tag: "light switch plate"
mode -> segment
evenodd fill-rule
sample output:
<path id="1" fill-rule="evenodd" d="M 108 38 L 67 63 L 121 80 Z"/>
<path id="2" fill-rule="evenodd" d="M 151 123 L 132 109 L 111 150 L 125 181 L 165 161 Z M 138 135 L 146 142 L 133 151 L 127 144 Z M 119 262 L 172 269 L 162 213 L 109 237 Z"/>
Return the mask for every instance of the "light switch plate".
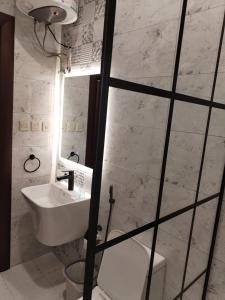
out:
<path id="1" fill-rule="evenodd" d="M 27 120 L 23 119 L 25 120 L 20 120 L 19 123 L 19 130 L 25 132 L 26 131 L 30 131 L 30 122 L 31 121 Z"/>
<path id="2" fill-rule="evenodd" d="M 31 127 L 32 131 L 35 131 L 40 132 L 42 129 L 42 122 L 39 120 L 33 120 L 31 123 Z"/>
<path id="3" fill-rule="evenodd" d="M 48 121 L 43 121 L 42 124 L 42 131 L 45 132 L 49 132 L 50 130 L 50 122 Z"/>
<path id="4" fill-rule="evenodd" d="M 70 132 L 71 130 L 71 122 L 69 121 L 67 121 L 66 128 L 66 132 Z"/>
<path id="5" fill-rule="evenodd" d="M 67 131 L 70 132 L 74 132 L 76 128 L 76 123 L 73 121 L 68 121 L 67 124 Z"/>
<path id="6" fill-rule="evenodd" d="M 67 122 L 65 121 L 64 122 L 63 120 L 62 129 L 65 133 L 67 130 Z"/>
<path id="7" fill-rule="evenodd" d="M 75 121 L 71 121 L 71 130 L 72 132 L 76 132 L 76 122 Z"/>
<path id="8" fill-rule="evenodd" d="M 76 130 L 77 132 L 81 132 L 84 131 L 84 125 L 83 121 L 80 121 L 76 122 Z"/>

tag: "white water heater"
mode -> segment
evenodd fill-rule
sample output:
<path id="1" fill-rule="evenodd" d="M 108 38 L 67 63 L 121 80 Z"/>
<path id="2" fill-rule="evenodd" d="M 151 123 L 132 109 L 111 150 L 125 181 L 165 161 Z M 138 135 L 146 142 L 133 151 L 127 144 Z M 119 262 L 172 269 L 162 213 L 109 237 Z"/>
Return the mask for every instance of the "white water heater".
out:
<path id="1" fill-rule="evenodd" d="M 78 15 L 78 5 L 76 0 L 17 0 L 16 4 L 19 10 L 26 15 L 32 17 L 37 21 L 41 23 L 52 24 L 70 24 L 76 22 Z"/>

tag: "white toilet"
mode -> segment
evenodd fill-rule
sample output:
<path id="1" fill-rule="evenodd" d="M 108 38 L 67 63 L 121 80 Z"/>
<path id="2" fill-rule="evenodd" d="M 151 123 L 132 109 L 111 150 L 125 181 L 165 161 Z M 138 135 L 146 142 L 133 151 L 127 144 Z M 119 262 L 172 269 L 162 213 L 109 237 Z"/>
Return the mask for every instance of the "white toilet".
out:
<path id="1" fill-rule="evenodd" d="M 98 285 L 93 289 L 92 300 L 141 300 L 145 299 L 145 293 L 151 250 L 133 238 L 131 238 L 105 251 L 97 280 Z M 149 298 L 151 300 L 163 300 L 163 296 L 165 276 L 166 263 L 164 258 L 158 254 L 155 253 L 154 266 L 151 289 L 151 294 Z M 110 240 L 119 236 L 124 233 L 114 229 L 109 236 L 109 240 Z M 83 298 L 78 299 L 82 300 Z"/>

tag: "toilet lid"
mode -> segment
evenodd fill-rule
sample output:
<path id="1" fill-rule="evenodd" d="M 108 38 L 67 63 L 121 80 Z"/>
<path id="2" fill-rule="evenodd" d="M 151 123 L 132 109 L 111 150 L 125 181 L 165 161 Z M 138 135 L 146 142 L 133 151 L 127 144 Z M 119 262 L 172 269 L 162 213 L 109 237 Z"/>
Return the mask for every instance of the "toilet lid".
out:
<path id="1" fill-rule="evenodd" d="M 141 299 L 142 294 L 144 287 L 145 281 L 149 266 L 149 254 L 144 246 L 135 240 L 134 239 L 130 239 L 125 241 L 106 250 L 105 250 L 101 265 L 99 274 L 98 279 L 98 284 L 101 289 L 107 292 L 108 295 L 114 300 L 134 300 Z M 120 232 L 122 231 L 115 230 L 110 233 L 108 240 L 112 239 L 117 237 L 124 233 Z"/>

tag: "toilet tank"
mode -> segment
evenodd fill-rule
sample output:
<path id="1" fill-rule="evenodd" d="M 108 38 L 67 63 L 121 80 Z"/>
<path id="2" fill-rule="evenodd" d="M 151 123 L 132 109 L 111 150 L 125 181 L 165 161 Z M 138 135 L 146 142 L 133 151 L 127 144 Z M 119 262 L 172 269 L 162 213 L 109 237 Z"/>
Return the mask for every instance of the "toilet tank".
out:
<path id="1" fill-rule="evenodd" d="M 112 300 L 138 300 L 136 299 L 144 300 L 147 282 L 147 278 L 151 253 L 151 250 L 135 239 L 131 238 L 106 250 L 104 253 L 98 278 L 97 282 L 100 288 L 106 292 Z M 150 300 L 163 300 L 163 295 L 165 276 L 165 258 L 156 253 L 155 252 L 153 271 Z M 109 236 L 109 240 L 110 240 L 124 234 L 124 232 L 117 230 L 113 230 Z"/>
<path id="2" fill-rule="evenodd" d="M 165 284 L 166 266 L 166 262 L 165 258 L 160 255 L 156 253 L 155 252 L 154 259 L 154 264 L 152 276 L 151 287 L 150 291 L 149 300 L 163 300 L 164 298 Z M 147 283 L 147 276 L 146 279 L 142 297 L 141 300 L 145 300 L 146 291 Z M 149 254 L 149 258 L 151 254 L 151 249 L 148 249 Z"/>

